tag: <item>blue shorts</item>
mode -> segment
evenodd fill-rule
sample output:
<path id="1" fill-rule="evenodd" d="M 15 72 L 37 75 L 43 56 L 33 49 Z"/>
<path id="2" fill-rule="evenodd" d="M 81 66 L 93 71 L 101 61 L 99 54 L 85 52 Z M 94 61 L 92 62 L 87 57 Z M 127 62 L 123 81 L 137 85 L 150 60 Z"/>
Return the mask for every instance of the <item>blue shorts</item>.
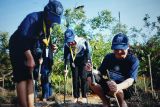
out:
<path id="1" fill-rule="evenodd" d="M 29 72 L 29 68 L 25 65 L 23 58 L 17 57 L 12 57 L 15 55 L 11 56 L 13 55 L 10 55 L 11 62 L 13 70 L 13 78 L 14 82 L 18 83 L 19 82 L 30 79 L 32 79 L 32 75 L 30 71 Z"/>
<path id="2" fill-rule="evenodd" d="M 30 70 L 29 72 L 29 68 L 25 65 L 26 58 L 23 51 L 19 48 L 18 49 L 17 45 L 21 45 L 19 43 L 14 41 L 14 40 L 11 39 L 9 45 L 9 50 L 10 58 L 13 70 L 13 78 L 14 82 L 18 83 L 19 82 L 30 79 L 32 79 L 32 76 Z"/>

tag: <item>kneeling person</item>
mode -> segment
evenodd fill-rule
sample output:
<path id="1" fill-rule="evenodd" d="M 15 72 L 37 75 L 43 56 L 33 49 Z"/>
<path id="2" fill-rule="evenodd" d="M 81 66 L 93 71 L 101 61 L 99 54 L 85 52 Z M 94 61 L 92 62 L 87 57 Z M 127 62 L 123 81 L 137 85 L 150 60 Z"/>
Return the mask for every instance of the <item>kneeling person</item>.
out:
<path id="1" fill-rule="evenodd" d="M 131 54 L 128 52 L 129 48 L 128 40 L 127 36 L 121 33 L 120 33 L 116 35 L 115 36 L 112 41 L 112 45 L 111 49 L 113 50 L 113 53 L 110 53 L 105 56 L 102 63 L 99 68 L 97 73 L 100 77 L 100 79 L 98 82 L 98 84 L 94 85 L 91 84 L 91 78 L 92 77 L 88 76 L 88 81 L 89 85 L 94 92 L 101 98 L 104 107 L 109 107 L 109 101 L 106 96 L 116 96 L 120 105 L 120 107 L 127 107 L 127 103 L 126 103 L 125 99 L 129 97 L 128 91 L 125 90 L 128 90 L 132 86 L 135 81 L 137 77 L 138 68 L 139 64 L 139 60 L 132 54 Z M 110 77 L 111 80 L 110 81 L 108 77 Z"/>

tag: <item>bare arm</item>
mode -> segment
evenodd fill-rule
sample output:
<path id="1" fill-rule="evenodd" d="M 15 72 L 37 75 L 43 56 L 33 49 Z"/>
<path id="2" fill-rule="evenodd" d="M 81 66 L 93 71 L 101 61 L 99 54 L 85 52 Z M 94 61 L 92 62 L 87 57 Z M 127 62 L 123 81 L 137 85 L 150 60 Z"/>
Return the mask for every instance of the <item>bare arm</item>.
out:
<path id="1" fill-rule="evenodd" d="M 116 88 L 117 91 L 122 90 L 122 89 L 126 89 L 131 86 L 133 83 L 134 82 L 134 79 L 133 78 L 129 78 L 122 82 L 118 84 L 116 84 L 114 81 L 111 80 L 111 81 L 109 81 L 107 83 L 109 83 L 108 85 L 109 85 L 109 87 L 111 86 L 112 87 L 114 85 L 114 87 L 115 87 L 113 90 L 115 90 L 115 88 Z M 99 74 L 102 74 L 98 70 L 93 70 L 93 74 L 98 75 Z M 111 89 L 112 90 L 112 89 Z"/>
<path id="2" fill-rule="evenodd" d="M 125 89 L 129 87 L 133 84 L 134 80 L 133 78 L 129 78 L 119 84 L 117 84 L 117 90 L 120 90 Z"/>
<path id="3" fill-rule="evenodd" d="M 134 80 L 133 78 L 129 78 L 124 81 L 118 84 L 115 83 L 115 82 L 111 80 L 112 81 L 107 81 L 108 86 L 111 92 L 114 93 L 119 91 L 123 89 L 127 89 L 129 87 L 133 84 Z"/>

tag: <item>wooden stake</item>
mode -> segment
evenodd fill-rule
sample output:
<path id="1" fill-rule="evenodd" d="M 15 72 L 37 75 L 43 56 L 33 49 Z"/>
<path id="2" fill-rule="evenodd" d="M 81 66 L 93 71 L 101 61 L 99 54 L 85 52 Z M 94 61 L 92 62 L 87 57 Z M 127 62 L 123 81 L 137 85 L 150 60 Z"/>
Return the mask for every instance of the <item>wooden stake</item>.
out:
<path id="1" fill-rule="evenodd" d="M 146 85 L 146 81 L 144 73 L 143 76 L 144 85 L 145 93 L 147 90 Z"/>
<path id="2" fill-rule="evenodd" d="M 154 95 L 153 82 L 152 75 L 151 63 L 150 58 L 150 54 L 148 54 L 148 59 L 149 65 L 149 69 L 151 81 L 151 85 L 152 95 L 153 97 Z"/>

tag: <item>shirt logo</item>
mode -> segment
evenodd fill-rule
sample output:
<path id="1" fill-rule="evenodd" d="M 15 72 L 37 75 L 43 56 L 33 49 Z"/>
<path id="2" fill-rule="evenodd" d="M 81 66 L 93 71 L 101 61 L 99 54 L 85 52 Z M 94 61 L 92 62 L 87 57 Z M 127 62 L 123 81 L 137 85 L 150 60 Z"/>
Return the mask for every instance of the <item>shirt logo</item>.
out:
<path id="1" fill-rule="evenodd" d="M 114 67 L 115 71 L 119 71 L 120 69 L 120 67 L 118 65 Z"/>

